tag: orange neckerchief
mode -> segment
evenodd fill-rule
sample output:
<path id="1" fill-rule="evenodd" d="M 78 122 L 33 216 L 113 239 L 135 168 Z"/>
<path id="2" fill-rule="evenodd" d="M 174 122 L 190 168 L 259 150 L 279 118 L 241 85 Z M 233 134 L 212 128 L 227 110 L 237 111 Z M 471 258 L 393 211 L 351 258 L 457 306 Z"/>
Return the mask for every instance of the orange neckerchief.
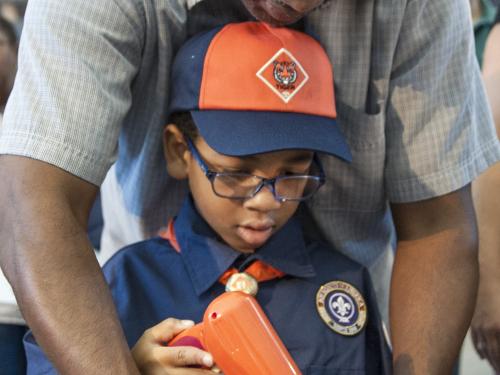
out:
<path id="1" fill-rule="evenodd" d="M 244 270 L 244 272 L 255 278 L 258 282 L 271 280 L 285 276 L 283 272 L 278 270 L 271 266 L 259 260 L 257 260 Z M 173 220 L 170 220 L 167 228 L 159 232 L 159 236 L 169 241 L 174 250 L 180 253 L 181 251 L 179 244 L 176 238 L 173 222 Z M 235 268 L 233 267 L 224 272 L 224 274 L 219 278 L 219 282 L 225 285 L 230 277 L 234 274 L 240 272 Z"/>

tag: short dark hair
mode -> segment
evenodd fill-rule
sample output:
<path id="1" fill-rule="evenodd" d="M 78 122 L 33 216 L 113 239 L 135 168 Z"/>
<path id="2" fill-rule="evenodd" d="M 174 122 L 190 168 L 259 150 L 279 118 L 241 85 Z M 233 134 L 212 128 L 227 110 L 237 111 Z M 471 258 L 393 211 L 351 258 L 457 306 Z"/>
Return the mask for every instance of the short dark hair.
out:
<path id="1" fill-rule="evenodd" d="M 172 114 L 171 113 L 168 123 L 175 124 L 185 137 L 187 137 L 192 140 L 195 140 L 198 136 L 198 130 L 194 122 L 190 113 L 188 112 L 177 112 Z"/>

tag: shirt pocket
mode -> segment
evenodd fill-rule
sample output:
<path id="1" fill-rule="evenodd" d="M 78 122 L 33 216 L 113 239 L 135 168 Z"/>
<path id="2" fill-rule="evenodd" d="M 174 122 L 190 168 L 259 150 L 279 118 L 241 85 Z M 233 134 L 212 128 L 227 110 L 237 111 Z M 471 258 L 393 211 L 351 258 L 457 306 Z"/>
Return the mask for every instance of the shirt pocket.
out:
<path id="1" fill-rule="evenodd" d="M 356 369 L 343 369 L 335 367 L 327 366 L 311 366 L 306 369 L 303 375 L 365 375 L 366 372 L 364 370 Z"/>
<path id="2" fill-rule="evenodd" d="M 337 102 L 338 123 L 349 145 L 353 158 L 352 162 L 348 163 L 337 158 L 327 155 L 320 156 L 327 178 L 327 183 L 318 192 L 310 202 L 310 207 L 314 210 L 339 210 L 372 212 L 381 210 L 385 205 L 384 184 L 385 140 L 384 128 L 385 118 L 383 110 L 373 114 L 367 113 L 361 110 L 357 110 L 341 102 Z"/>

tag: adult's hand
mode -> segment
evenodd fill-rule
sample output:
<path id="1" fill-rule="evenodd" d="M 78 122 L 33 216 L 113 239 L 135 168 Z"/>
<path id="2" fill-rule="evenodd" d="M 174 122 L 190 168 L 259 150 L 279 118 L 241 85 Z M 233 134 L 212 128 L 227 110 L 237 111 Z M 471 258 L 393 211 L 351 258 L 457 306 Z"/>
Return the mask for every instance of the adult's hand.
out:
<path id="1" fill-rule="evenodd" d="M 1 155 L 0 161 L 0 236 L 2 243 L 0 250 L 1 266 L 12 285 L 22 312 L 38 342 L 61 374 L 138 374 L 124 338 L 110 294 L 86 234 L 86 225 L 90 209 L 97 192 L 96 187 L 60 169 L 40 161 L 17 156 Z"/>
<path id="2" fill-rule="evenodd" d="M 496 372 L 500 374 L 500 292 L 499 294 L 500 279 L 497 277 L 492 280 L 488 280 L 481 275 L 478 297 L 475 311 L 471 326 L 471 334 L 473 343 L 476 350 L 481 358 L 487 359 Z M 483 267 L 481 264 L 481 271 L 483 271 Z M 498 268 L 496 272 L 498 275 Z"/>
<path id="3" fill-rule="evenodd" d="M 471 320 L 477 288 L 478 272 L 476 227 L 470 187 L 466 186 L 458 191 L 439 197 L 419 202 L 392 205 L 393 215 L 398 237 L 398 245 L 392 279 L 390 308 L 391 330 L 393 346 L 394 374 L 416 374 L 435 375 L 450 374 L 460 350 L 461 345 Z"/>

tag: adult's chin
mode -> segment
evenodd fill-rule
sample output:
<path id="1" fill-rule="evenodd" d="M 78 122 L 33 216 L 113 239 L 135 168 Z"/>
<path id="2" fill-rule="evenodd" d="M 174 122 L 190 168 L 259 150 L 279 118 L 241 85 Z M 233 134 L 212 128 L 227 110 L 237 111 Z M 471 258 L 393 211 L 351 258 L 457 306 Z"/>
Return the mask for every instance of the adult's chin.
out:
<path id="1" fill-rule="evenodd" d="M 301 19 L 305 14 L 298 12 L 289 6 L 282 2 L 273 0 L 241 0 L 249 12 L 257 19 L 275 26 L 281 26 L 294 23 Z"/>

